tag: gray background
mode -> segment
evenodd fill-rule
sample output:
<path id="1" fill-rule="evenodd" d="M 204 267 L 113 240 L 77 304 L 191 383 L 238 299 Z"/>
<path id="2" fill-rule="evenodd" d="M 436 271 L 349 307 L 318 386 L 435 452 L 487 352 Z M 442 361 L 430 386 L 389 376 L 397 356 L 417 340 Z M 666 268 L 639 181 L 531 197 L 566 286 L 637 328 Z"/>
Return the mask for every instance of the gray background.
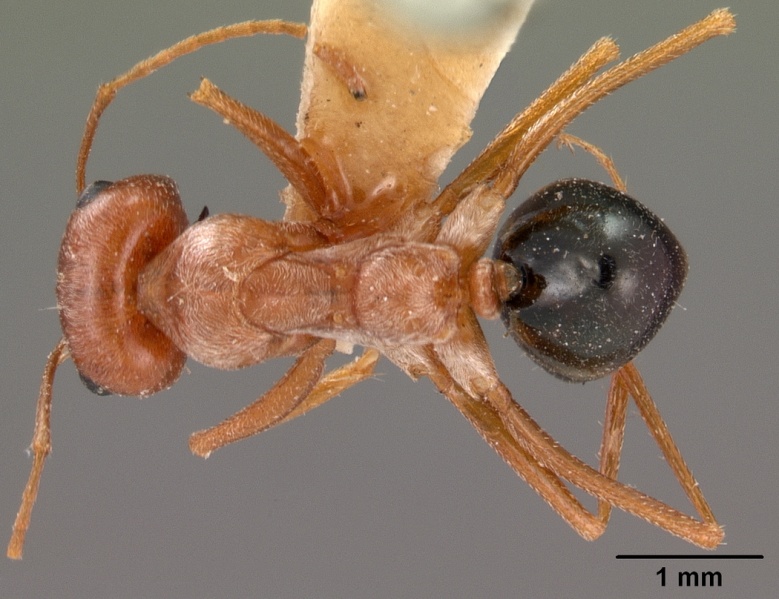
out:
<path id="1" fill-rule="evenodd" d="M 376 377 L 306 417 L 200 460 L 188 453 L 187 436 L 243 407 L 269 386 L 289 364 L 283 360 L 231 374 L 193 364 L 174 388 L 144 401 L 91 396 L 82 386 L 71 364 L 62 368 L 55 384 L 54 442 L 22 563 L 0 559 L 0 597 L 578 597 L 671 596 L 654 573 L 665 564 L 671 583 L 676 569 L 721 570 L 725 585 L 706 596 L 772 597 L 777 565 L 776 468 L 777 308 L 775 184 L 779 136 L 776 1 L 729 0 L 740 21 L 738 34 L 713 42 L 601 102 L 569 128 L 613 155 L 633 194 L 665 218 L 688 249 L 692 272 L 678 308 L 658 337 L 637 361 L 677 441 L 728 535 L 724 553 L 765 553 L 764 562 L 626 562 L 613 559 L 617 553 L 698 552 L 695 548 L 634 518 L 616 512 L 607 533 L 594 544 L 581 540 L 495 456 L 450 404 L 426 382 L 413 383 L 382 360 Z M 97 84 L 191 33 L 251 18 L 308 19 L 306 1 L 155 2 L 86 2 L 10 1 L 0 22 L 1 71 L 0 112 L 2 218 L 0 222 L 1 314 L 0 521 L 4 544 L 27 476 L 35 397 L 44 360 L 59 335 L 53 288 L 57 247 L 74 200 L 73 167 L 83 124 Z M 163 172 L 177 179 L 191 216 L 207 203 L 214 212 L 242 212 L 276 219 L 283 213 L 275 195 L 284 182 L 263 156 L 212 114 L 186 100 L 202 75 L 293 130 L 302 58 L 301 42 L 271 37 L 235 42 L 201 52 L 122 92 L 102 123 L 86 178 L 117 179 L 134 173 Z M 538 4 L 488 93 L 474 124 L 475 136 L 446 174 L 450 178 L 509 120 L 599 36 L 612 33 L 622 44 L 624 55 L 643 49 L 722 4 L 721 0 L 588 1 L 545 0 Z M 553 380 L 518 352 L 496 322 L 485 324 L 493 352 L 514 395 L 560 442 L 592 463 L 596 459 L 606 383 L 572 386 Z M 688 506 L 633 408 L 625 451 L 622 479 L 685 510 Z M 513 203 L 554 179 L 575 175 L 605 178 L 585 155 L 550 151 L 527 174 Z"/>

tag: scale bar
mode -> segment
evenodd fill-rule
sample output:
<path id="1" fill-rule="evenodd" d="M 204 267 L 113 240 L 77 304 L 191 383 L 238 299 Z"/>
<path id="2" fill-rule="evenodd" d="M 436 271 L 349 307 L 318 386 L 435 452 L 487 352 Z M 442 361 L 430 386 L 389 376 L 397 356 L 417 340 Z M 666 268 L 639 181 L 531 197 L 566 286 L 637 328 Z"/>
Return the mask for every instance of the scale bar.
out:
<path id="1" fill-rule="evenodd" d="M 745 559 L 749 560 L 764 559 L 764 555 L 760 554 L 618 554 L 615 559 Z"/>

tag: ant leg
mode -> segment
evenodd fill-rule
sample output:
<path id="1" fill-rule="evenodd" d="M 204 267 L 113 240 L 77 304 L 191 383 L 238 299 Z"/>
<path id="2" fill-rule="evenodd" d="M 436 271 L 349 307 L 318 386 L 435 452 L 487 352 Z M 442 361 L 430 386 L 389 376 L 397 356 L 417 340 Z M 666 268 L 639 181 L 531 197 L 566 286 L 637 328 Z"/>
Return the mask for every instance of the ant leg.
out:
<path id="1" fill-rule="evenodd" d="M 624 437 L 628 402 L 629 396 L 627 390 L 616 373 L 611 376 L 610 386 L 607 397 L 602 439 L 599 454 L 600 459 L 599 472 L 604 476 L 613 480 L 617 480 Z M 606 501 L 598 499 L 598 519 L 606 525 L 609 520 L 612 506 Z"/>
<path id="2" fill-rule="evenodd" d="M 360 382 L 369 378 L 373 375 L 374 369 L 380 355 L 376 349 L 368 349 L 357 359 L 323 376 L 306 397 L 281 420 L 277 424 L 290 421 L 318 407 L 344 391 Z"/>
<path id="3" fill-rule="evenodd" d="M 78 196 L 85 187 L 85 168 L 97 127 L 102 114 L 112 101 L 120 89 L 135 81 L 143 78 L 180 57 L 196 51 L 205 46 L 240 37 L 252 36 L 258 34 L 287 34 L 302 39 L 308 31 L 305 24 L 294 23 L 277 20 L 267 21 L 250 21 L 217 28 L 187 38 L 145 60 L 138 63 L 126 72 L 107 83 L 100 85 L 88 117 L 78 156 L 76 170 L 76 190 Z"/>
<path id="4" fill-rule="evenodd" d="M 472 396 L 456 383 L 441 363 L 433 358 L 426 373 L 441 393 L 446 396 L 465 417 L 483 438 L 530 487 L 584 539 L 593 540 L 602 535 L 606 524 L 587 510 L 570 491 L 555 472 L 534 456 L 514 435 L 505 424 L 500 414 L 491 403 Z"/>
<path id="5" fill-rule="evenodd" d="M 204 457 L 208 456 L 211 451 L 229 443 L 263 431 L 278 425 L 292 420 L 320 406 L 352 386 L 372 376 L 374 369 L 379 357 L 378 351 L 370 349 L 357 359 L 321 377 L 311 389 L 290 411 L 274 420 L 266 419 L 265 424 L 258 429 L 236 438 L 227 440 L 218 446 L 213 446 L 209 449 L 199 446 L 204 443 L 195 439 L 196 435 L 201 436 L 215 434 L 214 431 L 232 421 L 253 408 L 259 411 L 261 403 L 263 414 L 267 411 L 271 411 L 268 402 L 273 392 L 284 383 L 286 378 L 295 375 L 290 372 L 272 389 L 253 404 L 216 427 L 193 434 L 190 440 L 190 446 L 193 452 Z M 297 368 L 301 361 L 292 367 Z M 197 442 L 199 447 L 194 449 Z"/>
<path id="6" fill-rule="evenodd" d="M 437 387 L 463 414 L 483 437 L 520 477 L 524 480 L 584 539 L 593 540 L 603 533 L 608 522 L 612 505 L 644 519 L 692 543 L 705 548 L 714 548 L 722 541 L 722 531 L 714 519 L 701 511 L 704 522 L 700 522 L 630 487 L 621 484 L 608 475 L 617 474 L 619 451 L 615 451 L 616 460 L 604 467 L 603 457 L 607 452 L 602 453 L 602 474 L 597 473 L 560 447 L 534 423 L 552 452 L 564 454 L 568 463 L 560 467 L 555 461 L 537 457 L 534 451 L 525 450 L 526 440 L 511 432 L 493 405 L 472 397 L 466 393 L 447 375 L 429 375 Z M 561 476 L 600 500 L 597 516 L 587 511 L 562 483 Z M 595 483 L 584 484 L 579 478 L 582 467 L 588 470 Z"/>
<path id="7" fill-rule="evenodd" d="M 550 437 L 514 400 L 511 393 L 499 379 L 489 354 L 488 347 L 474 315 L 469 311 L 463 317 L 462 326 L 451 339 L 430 349 L 427 355 L 427 363 L 432 365 L 426 373 L 442 392 L 451 392 L 452 378 L 470 400 L 490 404 L 515 442 L 540 465 L 558 477 L 564 479 L 598 499 L 644 519 L 690 542 L 706 548 L 716 547 L 723 538 L 722 530 L 713 518 L 706 502 L 692 500 L 702 518 L 701 522 L 657 500 L 602 474 L 571 454 Z M 559 494 L 551 497 L 543 496 L 560 514 L 585 511 L 578 502 L 572 503 Z M 585 538 L 590 538 L 593 531 L 564 515 L 565 519 Z M 667 435 L 667 430 L 651 412 L 646 418 L 650 421 L 660 437 Z M 628 370 L 630 386 L 636 386 L 635 395 L 640 396 L 640 377 Z M 528 467 L 521 462 L 514 463 L 500 453 L 521 476 Z M 607 465 L 616 456 L 607 448 L 604 452 Z M 579 519 L 586 522 L 596 517 L 587 512 L 587 516 L 579 515 Z M 683 464 L 680 456 L 674 456 L 669 449 L 669 461 L 677 459 Z M 494 423 L 486 419 L 483 426 L 494 427 Z M 680 466 L 671 465 L 676 470 L 685 474 Z M 484 436 L 481 426 L 475 425 Z M 687 488 L 689 480 L 681 484 Z"/>
<path id="8" fill-rule="evenodd" d="M 690 501 L 705 522 L 715 527 L 719 528 L 710 507 L 704 497 L 697 482 L 683 458 L 643 381 L 635 365 L 631 362 L 621 368 L 614 376 L 618 380 L 618 384 L 633 398 L 652 436 L 661 450 L 665 458 Z"/>
<path id="9" fill-rule="evenodd" d="M 23 494 L 21 504 L 12 531 L 12 535 L 7 548 L 7 557 L 14 559 L 21 559 L 26 535 L 29 525 L 33 506 L 36 499 L 45 460 L 51 450 L 51 434 L 50 419 L 52 399 L 52 386 L 57 367 L 67 359 L 69 353 L 65 339 L 63 337 L 48 356 L 42 377 L 37 404 L 33 439 L 31 445 L 33 456 L 33 462 L 29 478 Z"/>
<path id="10" fill-rule="evenodd" d="M 731 33 L 736 26 L 731 12 L 721 9 L 687 28 L 595 77 L 597 71 L 617 56 L 618 48 L 612 40 L 605 38 L 598 41 L 581 58 L 526 109 L 517 115 L 474 161 L 440 193 L 433 204 L 443 215 L 450 213 L 461 199 L 474 185 L 494 179 L 494 188 L 507 197 L 512 193 L 522 175 L 537 157 L 563 128 L 591 105 L 617 89 L 682 55 L 715 36 Z"/>
<path id="11" fill-rule="evenodd" d="M 697 482 L 685 462 L 634 364 L 630 362 L 612 375 L 608 396 L 600 454 L 600 471 L 603 475 L 616 480 L 618 471 L 624 434 L 628 398 L 633 397 L 652 436 L 663 453 L 666 460 L 685 493 L 704 522 L 716 525 L 716 521 L 710 507 L 704 497 Z M 599 517 L 606 523 L 609 518 L 611 507 L 607 502 L 599 500 Z"/>
<path id="12" fill-rule="evenodd" d="M 564 145 L 573 153 L 574 151 L 574 146 L 578 146 L 593 156 L 600 165 L 604 168 L 611 178 L 614 186 L 617 190 L 623 193 L 627 192 L 626 186 L 618 172 L 612 158 L 607 155 L 598 147 L 576 136 L 564 132 L 557 135 L 558 148 Z"/>
<path id="13" fill-rule="evenodd" d="M 206 458 L 215 450 L 233 442 L 259 433 L 273 426 L 285 418 L 312 390 L 321 377 L 325 359 L 335 350 L 335 340 L 323 339 L 304 351 L 295 363 L 275 385 L 252 404 L 234 414 L 218 425 L 192 434 L 189 441 L 191 451 L 196 455 Z"/>
<path id="14" fill-rule="evenodd" d="M 509 429 L 498 409 L 474 391 L 469 391 L 455 379 L 445 365 L 448 356 L 442 354 L 443 346 L 392 348 L 383 353 L 414 380 L 426 375 L 441 393 L 459 410 L 483 438 L 525 482 L 539 494 L 549 506 L 563 518 L 579 535 L 588 540 L 594 540 L 604 532 L 606 523 L 585 508 L 552 469 L 529 450 L 529 444 L 524 442 Z M 451 352 L 455 354 L 463 348 L 458 347 Z M 485 344 L 483 352 L 489 352 Z M 470 348 L 468 353 L 460 355 L 472 355 Z"/>
<path id="15" fill-rule="evenodd" d="M 547 112 L 535 120 L 522 138 L 512 148 L 504 168 L 495 174 L 493 187 L 507 197 L 514 191 L 519 180 L 532 163 L 564 127 L 593 104 L 624 85 L 664 65 L 716 36 L 729 34 L 735 30 L 735 17 L 726 9 L 717 9 L 706 17 L 655 45 L 612 67 L 584 84 L 573 93 L 562 99 Z"/>
<path id="16" fill-rule="evenodd" d="M 581 87 L 594 76 L 597 71 L 609 62 L 617 58 L 619 49 L 615 42 L 608 38 L 601 38 L 527 108 L 515 116 L 512 120 L 480 154 L 448 185 L 442 191 L 433 203 L 444 216 L 450 213 L 461 199 L 474 186 L 495 177 L 495 173 L 501 168 L 511 154 L 513 147 L 523 139 L 532 125 L 564 99 Z"/>
<path id="17" fill-rule="evenodd" d="M 724 533 L 711 514 L 710 510 L 699 511 L 703 521 L 697 520 L 657 500 L 600 473 L 571 454 L 553 440 L 513 399 L 507 388 L 500 384 L 487 392 L 487 397 L 517 441 L 542 464 L 557 475 L 596 498 L 643 519 L 669 532 L 703 548 L 715 548 L 722 540 Z M 699 502 L 694 502 L 695 508 L 699 509 Z M 657 434 L 668 433 L 666 429 Z M 709 506 L 704 501 L 701 505 Z"/>
<path id="18" fill-rule="evenodd" d="M 189 96 L 195 102 L 216 112 L 243 134 L 265 154 L 299 193 L 309 207 L 317 214 L 321 215 L 323 206 L 328 198 L 328 188 L 315 161 L 301 143 L 270 118 L 234 99 L 204 78 L 199 88 Z"/>
<path id="19" fill-rule="evenodd" d="M 345 52 L 325 43 L 314 43 L 313 52 L 317 57 L 328 65 L 347 88 L 355 100 L 363 101 L 367 96 L 367 89 L 365 79 L 360 75 L 359 70 L 347 56 Z"/>

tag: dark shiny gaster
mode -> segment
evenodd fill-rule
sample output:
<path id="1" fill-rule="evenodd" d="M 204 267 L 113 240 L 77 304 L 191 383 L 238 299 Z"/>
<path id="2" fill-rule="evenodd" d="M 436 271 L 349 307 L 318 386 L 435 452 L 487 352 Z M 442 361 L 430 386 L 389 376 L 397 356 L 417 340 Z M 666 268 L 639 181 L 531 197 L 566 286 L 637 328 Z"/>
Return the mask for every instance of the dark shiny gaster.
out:
<path id="1" fill-rule="evenodd" d="M 673 234 L 659 218 L 631 197 L 601 183 L 579 179 L 570 179 L 556 182 L 542 189 L 515 210 L 498 234 L 494 258 L 512 264 L 521 275 L 522 285 L 503 302 L 502 318 L 517 343 L 542 367 L 559 378 L 579 382 L 597 379 L 614 371 L 632 359 L 655 335 L 668 315 L 682 288 L 687 272 L 686 255 Z"/>

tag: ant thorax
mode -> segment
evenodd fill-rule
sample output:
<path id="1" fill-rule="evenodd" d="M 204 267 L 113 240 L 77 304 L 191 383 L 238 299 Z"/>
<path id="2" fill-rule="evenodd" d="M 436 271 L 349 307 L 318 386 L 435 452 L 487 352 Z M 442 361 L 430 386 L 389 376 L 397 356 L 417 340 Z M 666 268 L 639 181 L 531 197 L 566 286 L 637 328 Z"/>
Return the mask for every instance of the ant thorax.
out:
<path id="1" fill-rule="evenodd" d="M 270 222 L 245 216 L 218 215 L 191 226 L 141 273 L 138 290 L 140 310 L 192 358 L 212 366 L 234 368 L 261 361 L 290 335 L 313 335 L 350 343 L 377 347 L 444 342 L 456 328 L 455 318 L 466 299 L 460 279 L 460 259 L 455 250 L 446 246 L 405 241 L 383 233 L 326 248 L 310 249 L 294 244 L 288 235 L 289 224 Z"/>

